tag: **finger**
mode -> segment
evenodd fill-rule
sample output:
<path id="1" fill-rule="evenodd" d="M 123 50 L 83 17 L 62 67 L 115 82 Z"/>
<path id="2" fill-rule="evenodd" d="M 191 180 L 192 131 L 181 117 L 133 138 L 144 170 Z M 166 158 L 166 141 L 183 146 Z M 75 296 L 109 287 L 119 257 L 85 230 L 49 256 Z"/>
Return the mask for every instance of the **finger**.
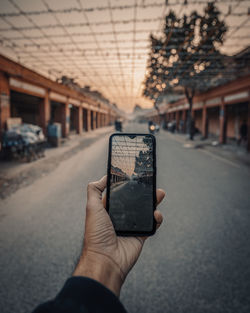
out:
<path id="1" fill-rule="evenodd" d="M 88 186 L 87 191 L 88 199 L 95 198 L 102 199 L 102 194 L 106 187 L 107 181 L 107 176 L 105 175 L 98 181 L 89 183 Z"/>
<path id="2" fill-rule="evenodd" d="M 160 211 L 159 210 L 155 210 L 154 212 L 154 216 L 156 223 L 156 229 L 158 229 L 162 223 L 163 221 L 163 217 Z"/>
<path id="3" fill-rule="evenodd" d="M 155 210 L 154 212 L 154 216 L 156 223 L 156 230 L 158 230 L 158 229 L 161 225 L 163 221 L 163 217 L 160 211 L 159 210 Z M 149 238 L 148 236 L 143 236 L 145 237 L 135 237 L 141 242 L 142 246 L 143 244 L 145 241 L 145 240 Z M 164 194 L 165 196 L 165 193 Z"/>
<path id="4" fill-rule="evenodd" d="M 164 198 L 165 196 L 165 191 L 161 189 L 157 189 L 156 192 L 156 201 L 158 206 Z"/>
<path id="5" fill-rule="evenodd" d="M 106 210 L 106 194 L 105 194 L 102 200 L 103 204 L 103 206 Z"/>

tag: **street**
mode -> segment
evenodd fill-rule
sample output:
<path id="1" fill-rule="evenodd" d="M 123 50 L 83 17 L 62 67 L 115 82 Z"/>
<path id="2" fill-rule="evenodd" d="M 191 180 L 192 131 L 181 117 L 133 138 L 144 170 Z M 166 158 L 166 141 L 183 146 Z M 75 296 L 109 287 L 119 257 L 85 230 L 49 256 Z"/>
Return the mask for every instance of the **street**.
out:
<path id="1" fill-rule="evenodd" d="M 131 180 L 125 182 L 117 187 L 112 189 L 110 195 L 110 206 L 109 211 L 111 215 L 113 223 L 117 228 L 115 229 L 124 230 L 148 230 L 152 229 L 152 220 L 153 204 L 152 185 L 148 185 Z M 136 202 L 136 210 L 134 210 L 135 204 Z"/>
<path id="2" fill-rule="evenodd" d="M 128 276 L 121 293 L 121 300 L 129 313 L 178 313 L 182 312 L 197 313 L 216 313 L 223 312 L 241 313 L 250 311 L 250 208 L 249 189 L 250 172 L 248 167 L 224 161 L 199 149 L 188 149 L 162 129 L 157 136 L 157 186 L 166 190 L 166 198 L 160 206 L 165 221 L 155 236 L 148 240 L 136 265 Z M 10 197 L 0 201 L 0 274 L 1 278 L 0 291 L 0 312 L 5 313 L 30 312 L 37 304 L 52 298 L 58 293 L 66 279 L 71 275 L 80 252 L 83 234 L 87 183 L 102 177 L 106 172 L 108 136 L 105 136 L 61 163 L 55 170 L 37 180 L 31 185 L 20 189 Z M 126 126 L 125 131 L 147 132 L 146 124 L 132 124 Z"/>

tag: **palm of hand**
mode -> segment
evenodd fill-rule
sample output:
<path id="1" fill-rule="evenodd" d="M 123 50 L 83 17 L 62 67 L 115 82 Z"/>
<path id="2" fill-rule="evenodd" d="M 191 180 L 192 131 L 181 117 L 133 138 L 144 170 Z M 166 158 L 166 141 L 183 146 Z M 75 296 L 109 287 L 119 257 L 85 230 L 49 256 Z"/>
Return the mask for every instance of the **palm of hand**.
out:
<path id="1" fill-rule="evenodd" d="M 93 199 L 93 203 L 88 203 L 87 207 L 86 218 L 86 223 L 84 244 L 84 248 L 87 250 L 98 253 L 98 254 L 107 256 L 112 262 L 118 266 L 125 278 L 127 274 L 133 266 L 138 258 L 142 249 L 144 238 L 134 237 L 118 237 L 115 232 L 113 225 L 107 212 L 103 206 L 101 199 Z"/>

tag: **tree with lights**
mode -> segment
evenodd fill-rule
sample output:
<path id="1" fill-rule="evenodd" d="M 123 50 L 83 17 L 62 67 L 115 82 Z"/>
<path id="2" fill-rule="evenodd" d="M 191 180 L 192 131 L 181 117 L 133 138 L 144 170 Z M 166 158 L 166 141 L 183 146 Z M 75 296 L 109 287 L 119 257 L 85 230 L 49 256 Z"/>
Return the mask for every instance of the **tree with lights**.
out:
<path id="1" fill-rule="evenodd" d="M 220 20 L 220 12 L 216 7 L 212 1 L 205 7 L 203 15 L 199 15 L 195 10 L 189 16 L 185 15 L 179 19 L 176 15 L 175 12 L 171 10 L 165 19 L 165 24 L 163 34 L 158 38 L 152 35 L 150 36 L 151 48 L 148 59 L 147 72 L 144 83 L 143 95 L 153 100 L 157 103 L 157 99 L 161 96 L 173 93 L 181 89 L 184 93 L 189 104 L 188 117 L 188 128 L 190 139 L 193 139 L 192 107 L 194 95 L 198 92 L 203 91 L 213 86 L 215 78 L 223 70 L 223 56 L 219 51 L 219 46 L 223 44 L 224 38 L 227 28 L 224 22 Z"/>

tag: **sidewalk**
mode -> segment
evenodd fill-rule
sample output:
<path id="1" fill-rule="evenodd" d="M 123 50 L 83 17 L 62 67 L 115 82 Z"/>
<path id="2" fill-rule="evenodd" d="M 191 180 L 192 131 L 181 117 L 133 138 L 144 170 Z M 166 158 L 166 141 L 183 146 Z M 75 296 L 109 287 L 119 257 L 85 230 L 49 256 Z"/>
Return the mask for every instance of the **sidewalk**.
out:
<path id="1" fill-rule="evenodd" d="M 18 160 L 8 161 L 0 161 L 0 198 L 5 198 L 20 188 L 29 185 L 40 177 L 45 175 L 54 170 L 58 166 L 60 162 L 69 158 L 81 150 L 92 144 L 100 138 L 113 131 L 113 126 L 110 126 L 97 129 L 93 131 L 87 132 L 80 135 L 76 134 L 70 135 L 69 138 L 65 139 L 60 147 L 50 147 L 45 150 L 45 157 L 39 159 L 30 163 L 23 162 Z"/>
<path id="2" fill-rule="evenodd" d="M 237 146 L 236 143 L 230 143 L 222 145 L 223 144 L 219 144 L 218 139 L 214 138 L 202 139 L 202 135 L 196 135 L 193 141 L 188 138 L 187 134 L 174 133 L 166 132 L 170 137 L 182 144 L 184 148 L 197 149 L 203 149 L 208 151 L 215 155 L 222 157 L 230 161 L 242 164 L 250 167 L 250 153 L 247 152 L 245 147 Z"/>

